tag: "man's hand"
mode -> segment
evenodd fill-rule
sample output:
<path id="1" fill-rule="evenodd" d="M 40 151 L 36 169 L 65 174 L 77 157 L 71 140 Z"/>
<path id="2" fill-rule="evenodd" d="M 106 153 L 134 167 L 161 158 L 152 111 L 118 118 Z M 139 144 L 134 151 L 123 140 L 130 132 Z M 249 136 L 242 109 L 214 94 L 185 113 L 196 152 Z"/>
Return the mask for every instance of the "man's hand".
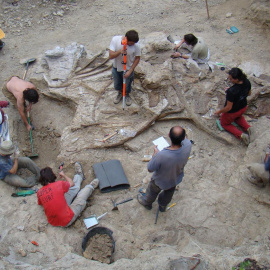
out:
<path id="1" fill-rule="evenodd" d="M 32 130 L 32 126 L 28 124 L 27 123 L 27 127 L 26 125 L 28 132 L 31 130 Z"/>
<path id="2" fill-rule="evenodd" d="M 125 73 L 124 78 L 128 78 L 130 76 L 132 72 L 132 70 L 129 70 Z"/>
<path id="3" fill-rule="evenodd" d="M 159 151 L 157 147 L 159 146 L 157 145 L 155 145 L 154 148 L 154 152 L 153 156 L 155 156 Z"/>
<path id="4" fill-rule="evenodd" d="M 220 113 L 221 112 L 217 111 L 213 113 L 215 114 L 213 115 L 217 115 L 217 117 Z"/>
<path id="5" fill-rule="evenodd" d="M 182 55 L 178 52 L 176 52 L 173 54 L 172 55 L 173 58 L 177 58 L 181 56 Z"/>
<path id="6" fill-rule="evenodd" d="M 59 175 L 61 179 L 65 179 L 65 175 L 63 171 L 63 170 L 59 172 Z"/>

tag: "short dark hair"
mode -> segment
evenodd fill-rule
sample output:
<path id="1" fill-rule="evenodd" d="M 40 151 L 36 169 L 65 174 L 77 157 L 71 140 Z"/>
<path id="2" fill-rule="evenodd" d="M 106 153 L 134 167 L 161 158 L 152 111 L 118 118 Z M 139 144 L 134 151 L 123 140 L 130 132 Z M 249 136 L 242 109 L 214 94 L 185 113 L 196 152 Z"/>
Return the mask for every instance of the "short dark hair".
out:
<path id="1" fill-rule="evenodd" d="M 132 30 L 128 30 L 130 31 L 126 32 L 125 36 L 127 37 L 127 41 L 133 42 L 136 43 L 139 41 L 139 36 L 137 32 L 138 31 Z"/>
<path id="2" fill-rule="evenodd" d="M 240 81 L 244 81 L 247 77 L 245 73 L 243 73 L 243 71 L 241 69 L 237 68 L 232 68 L 229 72 L 229 76 L 230 74 L 233 79 L 238 79 Z"/>
<path id="3" fill-rule="evenodd" d="M 180 128 L 181 132 L 175 132 L 175 128 L 177 128 L 177 127 L 173 127 L 170 129 L 169 136 L 173 145 L 176 145 L 181 146 L 182 141 L 185 139 L 186 135 L 185 129 L 184 129 L 178 126 L 179 129 Z"/>
<path id="4" fill-rule="evenodd" d="M 196 45 L 198 41 L 197 37 L 196 37 L 192 34 L 187 34 L 183 36 L 185 37 L 184 38 L 185 42 L 189 45 L 195 46 Z"/>
<path id="5" fill-rule="evenodd" d="M 32 103 L 37 103 L 39 99 L 39 95 L 36 89 L 30 88 L 28 88 L 23 91 L 23 95 L 24 99 Z"/>
<path id="6" fill-rule="evenodd" d="M 50 167 L 46 167 L 42 169 L 41 169 L 40 173 L 40 177 L 39 180 L 40 184 L 44 186 L 50 183 L 56 182 L 55 181 L 57 177 L 55 176 L 57 175 L 55 175 Z"/>

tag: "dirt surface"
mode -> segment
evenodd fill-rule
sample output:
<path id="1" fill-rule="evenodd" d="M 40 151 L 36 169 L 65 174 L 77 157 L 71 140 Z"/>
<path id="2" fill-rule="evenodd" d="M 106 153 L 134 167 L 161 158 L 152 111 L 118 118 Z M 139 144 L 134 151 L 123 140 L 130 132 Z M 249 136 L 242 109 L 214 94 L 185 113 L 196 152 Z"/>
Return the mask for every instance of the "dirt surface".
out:
<path id="1" fill-rule="evenodd" d="M 196 143 L 192 149 L 193 158 L 186 165 L 184 181 L 174 195 L 175 206 L 164 214 L 160 214 L 157 225 L 154 224 L 157 203 L 151 212 L 141 207 L 135 199 L 139 188 L 145 187 L 150 178 L 143 157 L 152 151 L 152 140 L 160 136 L 166 137 L 171 126 L 180 124 L 177 120 L 158 122 L 133 141 L 135 146 L 138 142 L 145 147 L 135 151 L 122 147 L 110 149 L 89 150 L 89 159 L 80 160 L 84 168 L 88 183 L 95 177 L 92 167 L 92 163 L 112 159 L 120 159 L 132 189 L 106 194 L 95 191 L 93 196 L 89 198 L 88 206 L 83 214 L 71 228 L 56 228 L 48 225 L 43 209 L 37 206 L 35 194 L 24 198 L 10 198 L 14 188 L 0 182 L 1 213 L 0 224 L 0 256 L 2 260 L 0 267 L 10 269 L 18 265 L 22 268 L 52 269 L 56 266 L 70 268 L 74 259 L 74 267 L 78 267 L 80 258 L 70 254 L 82 255 L 81 242 L 87 232 L 82 219 L 92 214 L 100 215 L 112 208 L 111 199 L 119 201 L 132 196 L 135 200 L 119 206 L 119 210 L 109 214 L 99 222 L 113 231 L 116 244 L 115 261 L 120 261 L 110 267 L 117 269 L 165 269 L 160 262 L 156 268 L 151 267 L 162 258 L 178 258 L 180 253 L 189 256 L 199 252 L 217 269 L 229 269 L 247 257 L 253 258 L 265 265 L 270 265 L 269 256 L 270 245 L 269 210 L 269 186 L 264 190 L 244 184 L 239 180 L 240 176 L 235 174 L 238 168 L 263 147 L 259 142 L 248 150 L 242 144 L 225 145 L 203 132 L 191 121 L 180 121 L 187 130 L 192 130 L 192 138 Z M 199 0 L 176 1 L 172 0 L 132 1 L 58 1 L 40 0 L 34 1 L 0 0 L 0 27 L 6 33 L 5 46 L 0 52 L 1 71 L 0 76 L 0 84 L 13 75 L 23 76 L 24 66 L 20 64 L 20 60 L 38 57 L 56 46 L 64 47 L 73 42 L 84 45 L 86 49 L 96 53 L 107 48 L 113 35 L 123 34 L 130 29 L 137 29 L 141 39 L 153 32 L 163 32 L 177 39 L 187 33 L 192 33 L 203 38 L 210 48 L 211 54 L 211 61 L 224 63 L 228 66 L 240 66 L 248 75 L 270 74 L 270 28 L 257 19 L 255 9 L 250 8 L 255 1 L 270 6 L 266 1 L 240 0 L 208 0 L 210 19 L 207 18 L 205 1 Z M 58 166 L 62 132 L 73 120 L 75 109 L 62 102 L 41 95 L 40 101 L 32 107 L 31 118 L 36 129 L 33 133 L 35 151 L 40 156 L 35 160 L 40 167 L 51 166 L 55 171 Z M 24 155 L 31 154 L 29 136 L 15 107 L 11 106 L 5 110 L 9 116 L 13 141 L 18 141 L 18 146 Z M 236 26 L 240 32 L 230 36 L 226 31 L 227 26 Z M 29 68 L 27 79 L 38 72 L 34 62 Z M 263 122 L 254 123 L 255 127 L 269 126 L 269 120 L 263 117 Z M 73 172 L 73 164 L 65 164 L 66 173 L 71 176 Z M 30 243 L 33 239 L 39 243 L 38 248 Z M 87 263 L 85 259 L 80 265 L 82 270 Z M 162 62 L 167 57 L 163 54 L 162 59 L 155 60 Z M 95 269 L 101 269 L 102 265 L 95 264 Z M 1 92 L 0 98 L 5 100 Z M 134 188 L 138 184 L 142 185 Z"/>
<path id="2" fill-rule="evenodd" d="M 111 261 L 113 246 L 112 240 L 109 235 L 103 234 L 96 234 L 88 240 L 88 243 L 84 252 L 83 255 L 85 258 L 100 261 L 100 262 L 109 264 Z"/>

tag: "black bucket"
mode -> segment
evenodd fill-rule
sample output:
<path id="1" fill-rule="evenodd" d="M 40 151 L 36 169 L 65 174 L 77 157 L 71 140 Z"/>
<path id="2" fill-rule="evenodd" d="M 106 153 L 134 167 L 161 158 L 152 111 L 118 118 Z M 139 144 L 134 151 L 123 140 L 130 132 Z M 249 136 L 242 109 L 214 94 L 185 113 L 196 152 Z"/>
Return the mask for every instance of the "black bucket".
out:
<path id="1" fill-rule="evenodd" d="M 111 230 L 105 227 L 95 227 L 91 229 L 90 229 L 88 233 L 87 233 L 83 239 L 82 243 L 82 247 L 83 251 L 84 252 L 87 246 L 87 244 L 91 237 L 92 237 L 97 234 L 104 234 L 109 236 L 112 242 L 112 250 L 110 259 L 110 263 L 114 262 L 113 261 L 112 257 L 115 250 L 115 242 L 112 235 L 114 233 Z"/>

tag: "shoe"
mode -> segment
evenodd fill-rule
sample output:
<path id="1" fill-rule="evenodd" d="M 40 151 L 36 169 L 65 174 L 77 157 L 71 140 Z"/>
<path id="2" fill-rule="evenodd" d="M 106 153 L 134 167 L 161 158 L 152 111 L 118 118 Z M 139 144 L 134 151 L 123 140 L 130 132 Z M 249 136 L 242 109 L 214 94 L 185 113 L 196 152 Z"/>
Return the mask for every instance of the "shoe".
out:
<path id="1" fill-rule="evenodd" d="M 92 185 L 92 186 L 95 190 L 99 185 L 99 179 L 95 178 L 97 179 L 95 179 L 89 184 Z"/>
<path id="2" fill-rule="evenodd" d="M 248 146 L 250 141 L 249 140 L 249 136 L 246 134 L 242 133 L 241 138 L 241 139 L 244 143 L 244 144 Z"/>
<path id="3" fill-rule="evenodd" d="M 163 206 L 159 205 L 159 211 L 161 212 L 165 212 L 167 207 L 168 206 Z"/>
<path id="4" fill-rule="evenodd" d="M 122 94 L 123 96 L 122 92 L 118 91 L 118 93 L 115 99 L 114 100 L 114 104 L 118 104 L 122 99 Z"/>
<path id="5" fill-rule="evenodd" d="M 129 95 L 128 94 L 125 98 L 125 102 L 127 106 L 130 106 L 132 103 L 131 99 Z"/>
<path id="6" fill-rule="evenodd" d="M 137 198 L 138 202 L 142 205 L 148 210 L 151 210 L 152 208 L 152 204 L 150 205 L 145 205 L 143 199 L 143 195 L 139 194 L 138 193 Z"/>
<path id="7" fill-rule="evenodd" d="M 84 179 L 85 181 L 85 176 L 83 172 L 82 166 L 79 162 L 75 162 L 75 174 L 77 174 L 81 176 L 83 181 Z"/>
<path id="8" fill-rule="evenodd" d="M 254 135 L 255 133 L 253 128 L 251 127 L 250 126 L 247 130 L 248 135 L 249 137 L 249 141 L 252 142 L 254 141 Z"/>

